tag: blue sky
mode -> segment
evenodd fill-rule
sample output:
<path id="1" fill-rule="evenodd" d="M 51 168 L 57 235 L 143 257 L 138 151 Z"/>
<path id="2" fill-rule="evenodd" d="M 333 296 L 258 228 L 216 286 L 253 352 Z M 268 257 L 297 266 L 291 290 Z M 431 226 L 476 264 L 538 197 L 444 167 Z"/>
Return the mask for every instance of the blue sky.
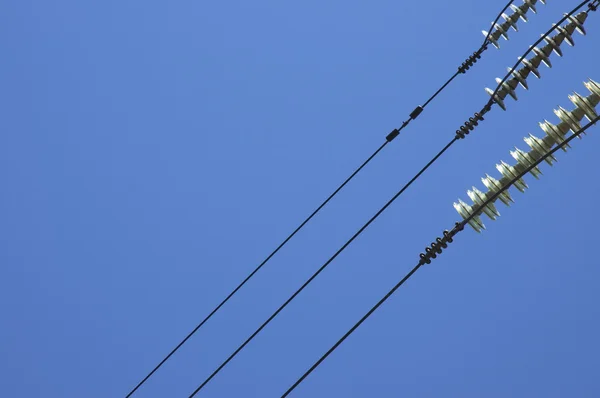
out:
<path id="1" fill-rule="evenodd" d="M 119 397 L 124 395 L 358 165 L 477 48 L 504 1 L 410 2 L 276 1 L 230 2 L 107 0 L 100 2 L 27 0 L 1 2 L 1 93 L 0 210 L 0 395 L 7 397 Z M 528 177 L 530 191 L 512 194 L 516 202 L 480 235 L 469 229 L 434 263 L 423 268 L 294 392 L 297 397 L 599 397 L 600 329 L 597 281 L 600 275 L 596 253 L 598 179 L 595 175 L 599 132 L 593 128 L 536 181 Z M 280 395 L 418 261 L 418 253 L 459 218 L 452 205 L 485 175 L 499 176 L 494 166 L 502 159 L 513 164 L 509 151 L 515 146 L 528 149 L 522 139 L 528 132 L 541 136 L 538 121 L 557 121 L 551 110 L 558 105 L 573 109 L 566 96 L 575 90 L 587 94 L 582 82 L 589 77 L 598 80 L 599 17 L 593 14 L 587 22 L 588 37 L 576 36 L 575 48 L 564 47 L 564 58 L 552 57 L 554 69 L 541 68 L 542 80 L 530 79 L 530 91 L 519 90 L 520 101 L 507 100 L 508 112 L 496 108 L 468 139 L 461 141 L 379 219 L 198 395 L 208 397 L 275 397 Z M 185 397 L 443 146 L 462 123 L 489 99 L 485 93 L 526 48 L 576 3 L 551 1 L 497 49 L 490 49 L 472 71 L 455 82 L 219 313 L 135 396 L 142 397 Z"/>

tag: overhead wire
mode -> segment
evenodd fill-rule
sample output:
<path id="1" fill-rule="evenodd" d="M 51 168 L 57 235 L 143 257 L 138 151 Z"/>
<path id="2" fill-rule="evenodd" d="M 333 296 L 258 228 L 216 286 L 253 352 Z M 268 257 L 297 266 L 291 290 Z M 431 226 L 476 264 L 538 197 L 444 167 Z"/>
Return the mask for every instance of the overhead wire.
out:
<path id="1" fill-rule="evenodd" d="M 454 138 L 422 169 L 371 219 L 348 241 L 328 260 L 287 300 L 249 337 L 223 362 L 219 366 L 209 377 L 202 382 L 202 384 L 189 396 L 192 398 L 203 388 L 252 340 L 294 299 L 344 250 L 390 205 L 444 153 L 457 141 L 465 137 L 464 127 L 461 127 Z M 477 127 L 477 122 L 484 119 L 480 115 L 476 114 L 476 119 L 470 118 L 469 122 L 465 123 L 471 131 L 475 125 Z M 568 14 L 560 23 L 565 22 L 563 21 L 586 4 L 592 0 L 586 0 Z M 493 101 L 487 103 L 484 108 L 484 112 L 490 112 Z M 411 119 L 407 120 L 402 126 L 407 126 Z M 543 36 L 550 34 L 554 29 L 552 29 Z M 528 50 L 522 58 L 528 54 L 530 50 Z"/>
<path id="2" fill-rule="evenodd" d="M 462 231 L 471 219 L 481 212 L 486 206 L 494 201 L 504 192 L 524 176 L 557 151 L 567 146 L 569 142 L 582 134 L 590 127 L 600 121 L 600 115 L 581 128 L 567 139 L 563 141 L 536 161 L 522 171 L 506 185 L 492 195 L 485 201 L 469 216 L 462 221 L 456 223 L 455 227 L 444 236 L 448 237 L 446 242 L 451 243 L 455 235 Z M 280 397 L 285 398 L 292 392 L 319 366 L 324 362 L 326 358 L 330 355 L 365 321 L 385 302 L 408 280 L 426 263 L 421 256 L 419 263 L 413 268 L 356 323 L 328 350 Z"/>
<path id="3" fill-rule="evenodd" d="M 126 395 L 126 398 L 130 397 L 151 377 L 201 328 L 248 282 L 257 274 L 260 269 L 265 265 L 313 218 L 365 167 L 369 163 L 413 121 L 421 114 L 426 107 L 460 75 L 465 73 L 480 59 L 483 52 L 487 50 L 489 43 L 489 33 L 480 48 L 473 53 L 443 85 L 421 105 L 416 107 L 409 115 L 408 119 L 403 122 L 401 126 L 391 131 L 385 138 L 385 142 L 377 149 L 324 201 L 289 235 L 249 274 L 201 321 L 184 338 Z M 515 1 L 511 0 L 508 3 L 499 14 L 492 25 L 493 28 L 506 9 Z M 490 34 L 494 30 L 490 29 Z"/>
<path id="4" fill-rule="evenodd" d="M 406 184 L 365 224 L 328 260 L 297 290 L 247 339 L 206 379 L 202 383 L 189 397 L 192 398 L 203 388 L 251 341 L 288 305 L 323 271 L 324 271 L 331 262 L 340 254 L 374 221 L 409 187 L 440 157 L 450 148 L 457 138 L 454 138 L 440 151 Z"/>

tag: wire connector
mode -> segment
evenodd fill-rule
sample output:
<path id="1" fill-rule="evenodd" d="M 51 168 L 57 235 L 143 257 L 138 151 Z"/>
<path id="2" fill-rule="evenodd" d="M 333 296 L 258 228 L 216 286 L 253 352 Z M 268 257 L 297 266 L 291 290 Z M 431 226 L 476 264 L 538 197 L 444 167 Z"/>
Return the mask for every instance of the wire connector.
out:
<path id="1" fill-rule="evenodd" d="M 467 122 L 457 130 L 456 129 L 456 134 L 455 139 L 463 139 L 472 131 L 473 131 L 476 126 L 478 126 L 479 122 L 484 120 L 483 116 L 479 113 L 475 113 L 474 116 L 469 118 Z"/>

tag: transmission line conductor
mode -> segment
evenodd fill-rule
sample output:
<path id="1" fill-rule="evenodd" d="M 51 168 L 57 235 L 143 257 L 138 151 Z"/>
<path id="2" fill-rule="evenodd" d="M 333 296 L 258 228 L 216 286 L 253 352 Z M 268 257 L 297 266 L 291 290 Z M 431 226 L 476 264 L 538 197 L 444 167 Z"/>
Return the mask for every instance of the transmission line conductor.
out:
<path id="1" fill-rule="evenodd" d="M 552 65 L 549 57 L 554 53 L 561 57 L 563 54 L 561 48 L 562 43 L 565 42 L 571 46 L 575 44 L 572 36 L 575 31 L 585 36 L 586 32 L 583 26 L 588 16 L 588 12 L 584 11 L 574 15 L 565 14 L 566 18 L 569 22 L 564 26 L 556 25 L 552 26 L 557 33 L 553 36 L 544 36 L 546 45 L 541 48 L 534 46 L 530 48 L 534 55 L 530 60 L 520 56 L 519 61 L 523 66 L 519 69 L 507 68 L 513 78 L 504 81 L 499 78 L 495 78 L 499 88 L 495 91 L 486 87 L 485 90 L 491 98 L 492 102 L 496 104 L 502 109 L 506 111 L 505 99 L 509 94 L 514 100 L 518 100 L 515 90 L 519 85 L 528 90 L 527 78 L 532 74 L 538 78 L 542 78 L 538 68 L 542 63 L 551 69 Z"/>
<path id="2" fill-rule="evenodd" d="M 599 117 L 596 108 L 600 103 L 600 84 L 590 79 L 583 83 L 590 93 L 585 97 L 575 92 L 568 97 L 575 107 L 571 112 L 559 106 L 554 112 L 560 121 L 557 125 L 553 124 L 546 120 L 539 123 L 540 127 L 546 135 L 541 139 L 531 134 L 523 139 L 531 149 L 527 152 L 515 147 L 510 153 L 517 163 L 512 166 L 503 161 L 495 166 L 502 176 L 500 181 L 486 174 L 482 181 L 488 190 L 485 194 L 474 187 L 466 193 L 473 202 L 471 206 L 460 199 L 454 203 L 454 207 L 464 220 L 468 220 L 468 224 L 477 232 L 481 232 L 486 227 L 481 220 L 482 213 L 494 221 L 500 214 L 493 203 L 497 198 L 507 206 L 513 201 L 507 189 L 512 185 L 523 193 L 528 187 L 522 178 L 516 178 L 528 170 L 538 180 L 542 173 L 538 166 L 532 167 L 557 145 L 562 145 L 563 151 L 567 151 L 568 145 L 563 144 L 568 131 L 576 132 L 581 129 L 581 121 L 585 118 L 591 123 Z M 544 159 L 551 167 L 556 160 L 554 156 L 549 156 Z"/>
<path id="3" fill-rule="evenodd" d="M 482 35 L 486 36 L 486 40 L 497 48 L 500 48 L 498 41 L 502 36 L 505 40 L 509 40 L 508 32 L 511 28 L 515 31 L 518 31 L 517 23 L 520 19 L 524 22 L 528 22 L 527 13 L 530 9 L 533 13 L 537 13 L 535 6 L 538 0 L 524 0 L 523 4 L 518 7 L 513 4 L 509 5 L 513 12 L 510 16 L 505 13 L 500 14 L 505 21 L 501 23 L 493 23 L 493 30 L 490 32 L 483 30 Z M 540 0 L 540 3 L 546 4 L 546 0 Z"/>

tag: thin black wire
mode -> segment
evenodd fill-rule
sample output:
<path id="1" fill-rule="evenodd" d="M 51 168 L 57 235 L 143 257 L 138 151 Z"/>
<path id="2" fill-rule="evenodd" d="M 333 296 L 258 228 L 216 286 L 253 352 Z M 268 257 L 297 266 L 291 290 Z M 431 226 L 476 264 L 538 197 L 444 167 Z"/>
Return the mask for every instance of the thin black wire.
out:
<path id="1" fill-rule="evenodd" d="M 140 387 L 177 351 L 230 299 L 286 244 L 290 240 L 345 186 L 352 179 L 390 142 L 386 141 L 358 168 L 308 217 L 266 258 L 215 308 L 159 363 L 125 398 L 128 398 Z"/>
<path id="2" fill-rule="evenodd" d="M 462 72 L 458 71 L 450 78 L 425 102 L 422 106 L 423 109 L 441 93 L 455 78 L 461 74 L 461 73 Z"/>
<path id="3" fill-rule="evenodd" d="M 147 374 L 126 396 L 126 398 L 130 397 L 167 361 L 217 312 L 277 253 L 325 206 L 375 157 L 382 151 L 385 146 L 395 138 L 395 136 L 387 140 L 358 168 L 315 210 L 272 252 L 224 299 L 165 357 Z M 421 112 L 458 76 L 462 74 L 459 70 L 440 87 L 421 107 Z M 396 135 L 409 125 L 412 120 L 416 119 L 420 113 L 412 116 L 402 123 L 401 127 L 397 129 Z M 502 14 L 515 0 L 508 3 L 498 15 L 490 30 L 490 34 Z M 487 49 L 489 33 L 486 39 L 477 52 L 481 55 Z"/>
<path id="4" fill-rule="evenodd" d="M 282 398 L 286 397 L 300 384 L 334 351 L 368 318 L 408 280 L 424 264 L 420 262 L 403 278 L 345 334 L 317 361 L 280 397 Z M 533 164 L 520 173 L 500 190 L 485 201 L 467 218 L 455 226 L 451 235 L 455 235 L 464 230 L 464 226 L 476 215 L 480 213 L 483 208 L 498 198 L 502 193 L 513 185 L 516 181 L 520 179 L 557 151 L 566 146 L 570 141 L 579 136 L 590 127 L 600 120 L 600 115 L 580 129 L 570 137 L 559 144 L 555 148 L 548 152 Z"/>
<path id="5" fill-rule="evenodd" d="M 539 44 L 547 37 L 556 30 L 557 27 L 559 26 L 571 16 L 587 4 L 593 0 L 585 0 L 559 20 L 553 27 L 546 32 L 522 55 L 497 86 L 486 105 L 481 112 L 483 113 L 485 109 L 489 109 L 494 102 L 494 98 L 498 92 L 502 87 L 503 83 L 507 80 L 521 63 L 522 59 L 524 59 L 532 52 L 535 47 Z"/>
<path id="6" fill-rule="evenodd" d="M 197 388 L 188 398 L 192 398 L 215 376 L 251 341 L 293 300 L 341 253 L 374 221 L 409 187 L 440 157 L 457 141 L 456 136 L 434 157 L 407 183 L 365 224 L 328 260 L 291 296 L 242 344 Z"/>

